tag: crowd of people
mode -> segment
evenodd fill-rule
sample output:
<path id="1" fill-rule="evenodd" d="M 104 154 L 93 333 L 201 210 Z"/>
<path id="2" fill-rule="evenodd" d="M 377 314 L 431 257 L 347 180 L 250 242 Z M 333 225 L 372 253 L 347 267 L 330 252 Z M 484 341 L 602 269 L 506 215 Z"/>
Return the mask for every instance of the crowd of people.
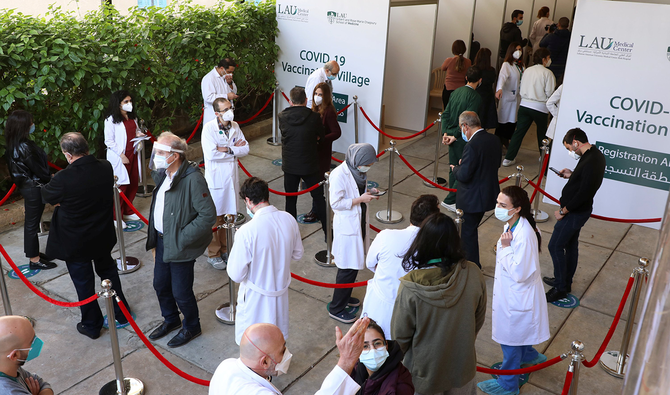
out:
<path id="1" fill-rule="evenodd" d="M 593 208 L 593 198 L 603 180 L 605 159 L 581 129 L 570 129 L 561 140 L 568 154 L 579 162 L 573 170 L 565 168 L 556 174 L 566 179 L 548 249 L 554 264 L 554 275 L 542 277 L 539 262 L 542 238 L 532 215 L 528 193 L 516 185 L 499 190 L 498 167 L 512 165 L 524 135 L 533 121 L 538 127 L 538 144 L 545 136 L 549 111 L 555 113 L 560 99 L 554 92 L 556 78 L 562 78 L 558 40 L 569 23 L 563 17 L 552 34 L 548 8 L 542 7 L 530 37 L 533 66 L 525 68 L 522 58 L 527 42 L 519 36 L 523 13 L 517 10 L 502 28 L 498 76 L 491 62 L 492 51 L 480 48 L 471 66 L 463 41 L 457 40 L 441 68 L 447 71 L 443 94 L 442 141 L 449 146 L 450 186 L 457 189 L 440 202 L 436 195 L 421 195 L 412 204 L 408 228 L 383 230 L 370 244 L 369 205 L 380 193 L 367 185 L 367 173 L 378 160 L 374 146 L 365 143 L 349 145 L 343 163 L 331 167 L 332 144 L 341 134 L 332 100 L 333 83 L 341 67 L 333 60 L 311 73 L 304 86 L 290 90 L 290 105 L 279 114 L 285 192 L 297 192 L 301 181 L 307 186 L 318 184 L 329 174 L 328 208 L 322 185 L 310 191 L 313 205 L 304 222 L 319 222 L 327 238 L 326 210 L 333 210 L 331 254 L 337 267 L 336 284 L 350 284 L 366 268 L 373 272 L 363 301 L 352 297 L 352 288 L 336 288 L 326 308 L 331 319 L 353 325 L 346 335 L 335 329 L 339 360 L 316 394 L 476 394 L 476 388 L 493 395 L 519 394 L 518 376 L 505 376 L 477 383 L 475 341 L 484 323 L 487 307 L 487 290 L 479 259 L 478 226 L 487 211 L 493 210 L 503 227 L 496 248 L 495 278 L 492 299 L 492 339 L 501 345 L 504 370 L 546 362 L 546 357 L 532 347 L 549 339 L 548 303 L 568 296 L 578 261 L 578 237 Z M 146 248 L 154 253 L 153 285 L 163 320 L 148 336 L 153 341 L 179 330 L 166 345 L 180 348 L 202 333 L 194 286 L 196 259 L 204 253 L 213 269 L 224 270 L 239 287 L 234 339 L 240 347 L 240 358 L 225 359 L 213 373 L 209 394 L 280 394 L 270 378 L 287 372 L 292 356 L 285 345 L 289 335 L 289 290 L 291 262 L 303 258 L 303 245 L 297 221 L 296 196 L 286 196 L 285 212 L 270 204 L 268 183 L 254 176 L 240 184 L 236 160 L 250 153 L 249 145 L 233 113 L 238 91 L 232 78 L 237 62 L 225 57 L 201 80 L 205 112 L 201 139 L 205 171 L 186 159 L 187 141 L 167 131 L 153 144 L 149 166 L 156 187 L 151 200 Z M 17 109 L 7 119 L 7 163 L 25 201 L 24 250 L 32 268 L 51 269 L 56 259 L 64 260 L 80 301 L 95 294 L 95 274 L 112 282 L 112 287 L 127 307 L 115 260 L 110 255 L 116 241 L 114 226 L 137 218 L 126 204 L 115 214 L 112 201 L 115 182 L 132 204 L 141 168 L 136 141 L 143 138 L 129 92 L 122 90 L 112 93 L 104 131 L 107 161 L 90 156 L 87 139 L 75 132 L 63 134 L 59 146 L 69 165 L 54 175 L 49 174 L 45 152 L 29 139 L 35 124 L 30 113 Z M 0 317 L 0 368 L 0 388 L 11 388 L 17 394 L 51 394 L 50 385 L 20 367 L 39 354 L 41 343 L 27 320 L 21 317 Z M 93 340 L 99 337 L 104 320 L 97 302 L 82 306 L 77 331 Z M 238 215 L 238 201 L 242 201 L 250 220 L 239 228 L 230 247 L 222 230 L 211 232 L 230 215 Z M 55 206 L 45 254 L 40 253 L 37 235 L 45 203 Z M 462 208 L 465 220 L 460 235 L 452 218 L 440 211 L 440 205 L 451 211 Z M 128 323 L 115 303 L 118 324 Z M 542 281 L 553 287 L 545 295 Z"/>

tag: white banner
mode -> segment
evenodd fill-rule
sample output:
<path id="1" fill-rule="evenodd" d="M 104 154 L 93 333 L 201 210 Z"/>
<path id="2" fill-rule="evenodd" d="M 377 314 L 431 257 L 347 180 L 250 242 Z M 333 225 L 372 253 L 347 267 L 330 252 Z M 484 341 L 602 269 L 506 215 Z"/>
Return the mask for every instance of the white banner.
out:
<path id="1" fill-rule="evenodd" d="M 281 88 L 287 95 L 294 86 L 304 86 L 311 72 L 323 66 L 327 61 L 336 60 L 340 66 L 340 71 L 333 82 L 334 102 L 337 111 L 353 102 L 353 95 L 358 96 L 358 102 L 375 124 L 380 125 L 389 13 L 389 0 L 342 0 L 335 2 L 300 0 L 291 0 L 287 2 L 280 0 L 277 4 L 277 17 L 279 32 L 276 41 L 280 48 L 279 59 L 275 66 L 275 72 Z M 335 151 L 346 152 L 347 147 L 354 142 L 354 105 L 338 117 L 343 135 L 332 145 Z M 378 148 L 378 133 L 359 112 L 359 142 L 367 142 Z M 282 97 L 281 108 L 287 108 L 288 104 Z"/>
<path id="2" fill-rule="evenodd" d="M 575 167 L 576 162 L 568 156 L 562 144 L 563 137 L 569 129 L 578 127 L 585 131 L 591 143 L 605 155 L 607 162 L 604 181 L 594 200 L 594 214 L 625 219 L 662 218 L 670 187 L 670 77 L 670 6 L 662 5 L 595 0 L 579 0 L 570 46 L 564 85 L 550 165 L 558 169 Z M 565 181 L 549 171 L 547 182 L 547 192 L 559 199 Z M 659 229 L 660 223 L 644 225 Z"/>

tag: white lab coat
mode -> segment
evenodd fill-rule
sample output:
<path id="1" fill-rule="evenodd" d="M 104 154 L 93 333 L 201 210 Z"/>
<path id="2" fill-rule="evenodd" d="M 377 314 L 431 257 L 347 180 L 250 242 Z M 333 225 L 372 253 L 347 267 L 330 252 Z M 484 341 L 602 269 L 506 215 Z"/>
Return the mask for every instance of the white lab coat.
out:
<path id="1" fill-rule="evenodd" d="M 230 358 L 223 361 L 217 368 L 211 380 L 208 393 L 210 395 L 281 395 L 281 393 L 273 384 L 250 369 L 238 358 Z M 349 375 L 336 365 L 332 371 L 326 376 L 320 389 L 314 395 L 353 395 L 357 393 L 360 387 Z"/>
<path id="2" fill-rule="evenodd" d="M 237 93 L 237 87 L 233 81 L 232 90 L 230 86 L 225 80 L 225 76 L 220 76 L 216 70 L 216 68 L 214 68 L 201 79 L 201 90 L 204 103 L 203 125 L 207 123 L 215 118 L 214 111 L 212 105 L 216 98 L 227 98 L 229 92 Z M 231 105 L 234 103 L 231 100 Z"/>
<path id="3" fill-rule="evenodd" d="M 104 142 L 107 148 L 106 153 L 106 159 L 112 164 L 114 175 L 118 177 L 117 184 L 120 185 L 126 185 L 130 183 L 128 173 L 122 162 L 120 155 L 125 154 L 125 150 L 127 142 L 127 134 L 124 122 L 114 123 L 111 115 L 104 122 Z M 138 128 L 136 119 L 135 121 L 136 129 Z M 139 164 L 139 156 L 138 154 L 137 159 Z M 140 162 L 140 170 L 142 164 Z"/>
<path id="4" fill-rule="evenodd" d="M 502 96 L 498 104 L 498 123 L 513 123 L 517 122 L 517 115 L 520 102 L 521 99 L 519 93 L 521 74 L 521 70 L 515 65 L 511 65 L 507 62 L 503 62 L 499 75 L 496 90 L 497 91 L 502 89 Z"/>
<path id="5" fill-rule="evenodd" d="M 366 259 L 366 267 L 376 274 L 368 283 L 362 311 L 379 324 L 387 339 L 391 339 L 390 325 L 394 306 L 400 282 L 399 278 L 408 273 L 402 267 L 402 259 L 419 231 L 419 227 L 412 225 L 404 229 L 387 229 L 378 234 L 371 244 Z"/>
<path id="6" fill-rule="evenodd" d="M 341 269 L 350 269 L 361 270 L 365 268 L 365 252 L 369 246 L 369 235 L 368 220 L 370 208 L 369 204 L 365 221 L 365 237 L 361 233 L 361 222 L 362 210 L 360 204 L 352 204 L 353 199 L 361 196 L 356 183 L 345 161 L 332 171 L 329 180 L 329 193 L 330 205 L 334 212 L 333 221 L 333 234 L 332 253 L 337 267 Z"/>
<path id="7" fill-rule="evenodd" d="M 305 91 L 307 98 L 307 108 L 312 108 L 312 100 L 313 92 L 317 84 L 328 81 L 325 69 L 322 66 L 310 74 L 305 85 Z"/>
<path id="8" fill-rule="evenodd" d="M 249 154 L 249 144 L 238 147 L 233 146 L 237 142 L 246 140 L 238 124 L 233 121 L 227 138 L 225 133 L 219 133 L 220 131 L 217 119 L 215 119 L 204 125 L 202 133 L 201 143 L 205 167 L 205 177 L 213 200 L 215 204 L 218 216 L 237 213 L 237 208 L 239 184 L 237 164 L 238 158 Z M 228 146 L 234 153 L 226 153 L 216 150 L 220 146 Z"/>
<path id="9" fill-rule="evenodd" d="M 562 93 L 563 85 L 560 85 L 556 90 L 550 97 L 546 104 L 547 108 L 552 115 L 552 119 L 547 129 L 546 133 L 546 137 L 554 139 L 557 122 L 557 117 L 559 112 L 560 102 L 561 97 Z"/>
<path id="10" fill-rule="evenodd" d="M 513 232 L 513 237 L 510 247 L 502 248 L 500 238 L 497 243 L 496 263 L 492 307 L 492 339 L 498 343 L 511 346 L 532 345 L 540 344 L 550 338 L 547 304 L 540 271 L 537 237 L 529 222 L 522 216 Z M 507 223 L 503 229 L 507 230 Z"/>
<path id="11" fill-rule="evenodd" d="M 531 44 L 533 53 L 540 48 L 540 43 L 542 39 L 548 32 L 545 27 L 552 25 L 553 21 L 547 17 L 543 17 L 534 22 L 532 27 L 531 32 L 528 37 Z"/>
<path id="12" fill-rule="evenodd" d="M 230 279 L 240 284 L 237 303 L 237 313 L 235 323 L 235 339 L 238 345 L 245 330 L 251 325 L 257 323 L 272 323 L 281 329 L 285 339 L 288 338 L 289 323 L 288 288 L 291 280 L 290 273 L 291 260 L 300 260 L 303 254 L 303 248 L 300 232 L 296 221 L 291 215 L 272 206 L 268 206 L 257 210 L 253 218 L 237 231 L 227 265 L 227 272 Z"/>

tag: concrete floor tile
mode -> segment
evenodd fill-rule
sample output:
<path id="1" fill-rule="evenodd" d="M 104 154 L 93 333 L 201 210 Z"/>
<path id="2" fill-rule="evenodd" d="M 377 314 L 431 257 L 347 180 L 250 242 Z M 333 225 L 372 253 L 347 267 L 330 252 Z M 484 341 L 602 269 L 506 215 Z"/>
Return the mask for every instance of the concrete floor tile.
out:
<path id="1" fill-rule="evenodd" d="M 329 350 L 327 355 L 309 370 L 297 381 L 282 389 L 280 386 L 280 389 L 284 395 L 295 395 L 312 394 L 318 390 L 321 386 L 325 377 L 330 373 L 338 362 L 339 356 L 337 348 Z"/>
<path id="2" fill-rule="evenodd" d="M 401 222 L 394 224 L 385 224 L 378 220 L 376 216 L 378 212 L 383 211 L 382 218 L 386 218 L 386 215 L 388 207 L 388 193 L 377 200 L 372 201 L 369 206 L 369 222 L 374 226 L 381 229 L 388 228 L 397 229 L 404 228 L 410 225 L 409 219 L 410 217 L 412 203 L 416 200 L 416 197 L 394 192 L 392 202 L 392 211 L 396 211 L 401 213 L 403 217 Z"/>
<path id="3" fill-rule="evenodd" d="M 268 159 L 254 155 L 250 155 L 243 157 L 239 160 L 251 175 L 258 177 L 268 182 L 275 180 L 283 176 L 283 172 L 281 166 L 274 165 L 272 162 L 277 159 L 281 159 L 281 152 L 278 157 L 272 159 Z M 239 170 L 240 181 L 243 182 L 246 178 L 245 174 L 240 168 Z"/>
<path id="4" fill-rule="evenodd" d="M 637 257 L 646 257 L 653 261 L 656 251 L 659 235 L 659 231 L 654 229 L 634 224 L 630 228 L 628 232 L 617 247 L 617 251 L 619 251 L 627 253 Z"/>
<path id="5" fill-rule="evenodd" d="M 267 136 L 263 136 L 249 141 L 250 149 L 250 154 L 256 156 L 268 159 L 273 160 L 281 158 L 281 145 L 274 146 L 267 144 L 267 138 L 272 136 L 271 135 Z M 281 135 L 277 136 L 279 141 L 281 141 Z"/>

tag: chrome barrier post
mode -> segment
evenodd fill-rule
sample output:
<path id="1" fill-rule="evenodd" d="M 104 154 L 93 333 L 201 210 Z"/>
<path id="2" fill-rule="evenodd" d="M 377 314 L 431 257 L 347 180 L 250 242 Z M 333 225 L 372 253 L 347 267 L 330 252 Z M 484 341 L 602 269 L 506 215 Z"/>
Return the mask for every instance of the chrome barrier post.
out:
<path id="1" fill-rule="evenodd" d="M 215 314 L 218 321 L 228 325 L 234 325 L 235 321 L 236 309 L 235 282 L 229 278 L 229 295 L 230 301 L 221 305 L 216 309 Z M 226 229 L 227 248 L 230 252 L 233 246 L 235 225 L 235 216 L 231 214 L 224 215 L 224 224 L 220 226 Z"/>
<path id="2" fill-rule="evenodd" d="M 113 359 L 116 379 L 109 382 L 102 387 L 99 393 L 101 395 L 139 395 L 144 394 L 144 385 L 140 380 L 133 378 L 125 378 L 123 372 L 117 331 L 115 323 L 115 317 L 113 300 L 116 296 L 116 292 L 112 289 L 112 282 L 106 278 L 101 284 L 103 290 L 99 292 L 99 296 L 105 300 L 106 310 L 109 324 L 109 328 Z"/>
<path id="3" fill-rule="evenodd" d="M 358 143 L 359 141 L 359 129 L 358 116 L 358 112 L 359 106 L 357 100 L 357 95 L 353 95 L 354 103 L 354 129 L 355 133 L 354 138 L 354 143 Z"/>
<path id="4" fill-rule="evenodd" d="M 447 180 L 444 178 L 438 176 L 438 172 L 440 153 L 440 147 L 442 144 L 441 121 L 441 117 L 442 113 L 439 113 L 436 121 L 437 125 L 437 136 L 438 140 L 436 146 L 435 155 L 434 170 L 432 180 L 435 184 L 442 186 L 446 184 Z M 435 186 L 423 180 L 424 185 L 428 187 L 435 188 Z"/>
<path id="5" fill-rule="evenodd" d="M 324 189 L 326 209 L 326 228 L 327 232 L 326 237 L 326 249 L 318 252 L 315 255 L 315 261 L 317 265 L 325 267 L 336 267 L 333 258 L 332 253 L 332 212 L 329 197 L 329 180 L 330 172 L 326 172 L 325 175 Z"/>
<path id="6" fill-rule="evenodd" d="M 266 142 L 270 145 L 275 146 L 282 145 L 278 137 L 279 136 L 278 117 L 280 105 L 280 100 L 282 93 L 277 80 L 276 83 L 276 87 L 274 92 L 273 103 L 273 118 L 272 137 L 268 138 Z"/>
<path id="7" fill-rule="evenodd" d="M 2 298 L 2 302 L 4 307 L 5 315 L 13 315 L 12 312 L 9 296 L 5 280 L 5 275 L 1 268 L 0 264 L 0 293 Z M 0 262 L 1 264 L 1 257 Z"/>
<path id="8" fill-rule="evenodd" d="M 531 212 L 535 219 L 536 223 L 541 223 L 549 221 L 549 214 L 540 210 L 539 205 L 541 199 L 539 191 L 535 194 L 535 198 Z M 546 156 L 549 155 L 549 139 L 543 139 L 542 143 L 541 154 L 539 163 L 538 182 L 538 186 L 539 188 L 540 179 L 542 171 L 542 167 Z"/>
<path id="9" fill-rule="evenodd" d="M 395 148 L 396 143 L 393 139 L 390 142 L 391 147 L 389 149 L 390 156 L 389 163 L 389 183 L 387 195 L 387 209 L 376 212 L 376 217 L 379 222 L 386 224 L 393 224 L 401 222 L 403 219 L 402 213 L 392 210 L 393 187 L 394 169 L 394 159 L 397 152 Z"/>
<path id="10" fill-rule="evenodd" d="M 146 160 L 144 148 L 144 140 L 140 140 L 138 145 L 139 149 L 140 159 L 140 168 L 139 172 L 141 184 L 138 188 L 136 195 L 142 197 L 150 197 L 155 187 L 154 185 L 148 185 L 147 182 L 148 177 L 147 176 Z M 140 129 L 143 134 L 146 134 L 147 129 L 145 125 L 145 121 L 142 119 L 140 122 Z"/>
<path id="11" fill-rule="evenodd" d="M 603 354 L 599 362 L 602 368 L 609 374 L 618 378 L 624 378 L 627 359 L 629 358 L 628 351 L 639 300 L 643 284 L 643 279 L 646 279 L 649 273 L 648 267 L 649 265 L 649 259 L 643 257 L 638 260 L 639 266 L 633 270 L 631 276 L 635 277 L 632 289 L 628 314 L 620 351 L 608 351 Z"/>
<path id="12" fill-rule="evenodd" d="M 582 352 L 584 349 L 584 344 L 580 341 L 577 340 L 572 342 L 571 347 L 572 350 L 569 354 L 571 358 L 569 369 L 569 371 L 573 373 L 573 378 L 568 395 L 577 395 L 578 387 L 580 366 L 585 359 Z"/>
<path id="13" fill-rule="evenodd" d="M 125 274 L 133 272 L 137 270 L 141 267 L 141 263 L 138 258 L 127 256 L 126 257 L 123 230 L 123 222 L 120 201 L 120 192 L 117 183 L 118 177 L 114 175 L 114 206 L 116 217 L 116 225 L 117 239 L 119 247 L 119 251 L 120 257 L 116 261 L 119 274 Z"/>
<path id="14" fill-rule="evenodd" d="M 515 180 L 515 185 L 519 187 L 522 187 L 522 180 L 524 176 L 523 177 L 523 172 L 524 168 L 522 165 L 518 165 L 516 168 L 517 171 L 518 172 L 513 175 L 516 179 Z"/>
<path id="15" fill-rule="evenodd" d="M 455 213 L 456 214 L 456 218 L 454 221 L 454 222 L 456 225 L 458 232 L 460 238 L 461 235 L 461 231 L 464 220 L 462 217 L 463 216 L 463 212 L 461 209 L 457 209 Z"/>

